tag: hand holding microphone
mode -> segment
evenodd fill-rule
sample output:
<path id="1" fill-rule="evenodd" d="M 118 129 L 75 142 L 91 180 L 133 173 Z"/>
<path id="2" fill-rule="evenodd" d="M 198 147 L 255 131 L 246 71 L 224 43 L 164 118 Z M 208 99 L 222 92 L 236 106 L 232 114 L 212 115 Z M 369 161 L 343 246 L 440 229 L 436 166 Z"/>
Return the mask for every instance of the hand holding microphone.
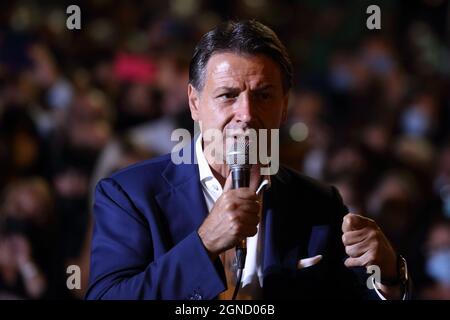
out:
<path id="1" fill-rule="evenodd" d="M 230 173 L 226 180 L 223 193 L 218 199 L 208 216 L 200 227 L 198 233 L 211 258 L 214 259 L 222 252 L 235 246 L 240 248 L 245 247 L 245 239 L 256 234 L 259 221 L 260 203 L 256 194 L 256 188 L 259 181 L 259 171 L 257 166 L 248 166 L 248 145 L 241 145 L 241 149 L 236 143 L 233 149 L 230 149 L 227 155 L 227 163 L 230 168 Z"/>
<path id="2" fill-rule="evenodd" d="M 249 188 L 231 189 L 231 173 L 227 180 L 223 194 L 219 198 L 211 211 L 199 229 L 198 233 L 211 258 L 215 259 L 220 253 L 237 245 L 241 240 L 256 234 L 259 221 L 258 215 L 260 206 L 258 199 L 254 191 Z"/>

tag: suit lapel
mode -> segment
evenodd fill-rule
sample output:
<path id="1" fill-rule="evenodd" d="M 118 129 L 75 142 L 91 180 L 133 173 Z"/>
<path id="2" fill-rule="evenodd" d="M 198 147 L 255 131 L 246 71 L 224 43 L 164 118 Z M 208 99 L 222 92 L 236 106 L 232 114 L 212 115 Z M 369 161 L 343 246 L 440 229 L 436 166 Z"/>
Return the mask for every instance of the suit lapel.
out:
<path id="1" fill-rule="evenodd" d="M 284 181 L 278 174 L 272 177 L 272 185 L 266 192 L 264 195 L 263 210 L 263 226 L 264 230 L 263 243 L 263 272 L 265 276 L 271 270 L 281 267 L 280 246 L 281 239 L 279 234 L 280 230 L 280 223 L 282 222 L 283 216 L 282 218 L 283 209 L 280 205 L 280 190 L 283 186 Z"/>
<path id="2" fill-rule="evenodd" d="M 275 232 L 276 228 L 276 212 L 274 212 L 273 193 L 273 184 L 272 187 L 268 190 L 264 196 L 263 209 L 263 226 L 264 230 L 263 245 L 263 273 L 265 274 L 268 269 L 272 267 L 280 264 L 279 255 L 276 249 L 277 245 L 276 244 L 277 241 Z"/>
<path id="3" fill-rule="evenodd" d="M 207 208 L 203 194 L 199 177 L 198 167 L 194 160 L 194 143 L 192 140 L 191 143 L 182 149 L 182 153 L 188 153 L 191 157 L 191 164 L 182 163 L 177 165 L 170 161 L 162 174 L 168 185 L 166 190 L 155 196 L 156 202 L 165 216 L 167 221 L 171 221 L 168 225 L 173 243 L 171 245 L 177 243 L 199 227 L 208 214 Z"/>
<path id="4" fill-rule="evenodd" d="M 298 222 L 297 216 L 302 213 L 294 211 L 296 210 L 289 201 L 293 200 L 288 185 L 291 178 L 281 169 L 273 178 L 271 187 L 264 196 L 263 218 L 264 236 L 263 244 L 264 248 L 263 263 L 263 271 L 264 275 L 281 268 L 295 269 L 299 255 L 303 255 L 303 251 L 305 251 L 307 240 L 303 238 L 307 235 L 306 224 Z M 296 199 L 297 201 L 302 197 L 299 194 Z"/>

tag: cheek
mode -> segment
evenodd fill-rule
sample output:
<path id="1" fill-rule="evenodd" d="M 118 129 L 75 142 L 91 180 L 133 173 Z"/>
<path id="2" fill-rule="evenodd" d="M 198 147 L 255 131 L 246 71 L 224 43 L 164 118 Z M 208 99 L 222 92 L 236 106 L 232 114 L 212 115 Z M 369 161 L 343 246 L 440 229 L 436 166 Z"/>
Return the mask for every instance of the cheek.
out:
<path id="1" fill-rule="evenodd" d="M 228 122 L 230 118 L 229 110 L 227 110 L 231 108 L 222 108 L 211 103 L 211 104 L 205 106 L 201 109 L 200 116 L 200 120 L 202 121 L 204 129 L 212 128 L 221 130 L 225 127 Z"/>

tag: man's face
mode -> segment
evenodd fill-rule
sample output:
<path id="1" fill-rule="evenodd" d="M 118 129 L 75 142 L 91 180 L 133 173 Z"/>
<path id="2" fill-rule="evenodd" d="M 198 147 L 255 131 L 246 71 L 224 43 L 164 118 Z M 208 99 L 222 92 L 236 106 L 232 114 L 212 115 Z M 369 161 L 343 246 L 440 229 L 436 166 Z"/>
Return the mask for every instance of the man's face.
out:
<path id="1" fill-rule="evenodd" d="M 196 91 L 190 84 L 188 89 L 189 101 L 192 118 L 200 124 L 201 130 L 204 136 L 207 129 L 219 129 L 225 138 L 228 129 L 241 130 L 244 134 L 249 129 L 278 129 L 285 119 L 288 100 L 288 95 L 283 91 L 280 67 L 271 59 L 264 55 L 244 55 L 226 52 L 212 55 L 207 64 L 204 79 L 204 85 L 200 92 Z M 270 131 L 267 137 L 270 141 Z"/>

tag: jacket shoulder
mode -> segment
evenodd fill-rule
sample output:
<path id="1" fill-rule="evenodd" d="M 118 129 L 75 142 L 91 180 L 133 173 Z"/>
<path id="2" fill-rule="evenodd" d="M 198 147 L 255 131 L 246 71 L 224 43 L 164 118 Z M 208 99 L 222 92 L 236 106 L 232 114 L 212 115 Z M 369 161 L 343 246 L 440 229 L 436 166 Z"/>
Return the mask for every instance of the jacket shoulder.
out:
<path id="1" fill-rule="evenodd" d="M 119 170 L 108 177 L 107 180 L 111 180 L 129 192 L 144 190 L 148 191 L 164 184 L 164 179 L 161 174 L 171 161 L 171 157 L 170 153 L 165 155 L 142 161 Z"/>
<path id="2" fill-rule="evenodd" d="M 131 176 L 150 173 L 155 172 L 155 173 L 160 172 L 164 169 L 171 160 L 171 154 L 167 154 L 160 156 L 139 162 L 126 167 L 119 170 L 113 173 L 110 177 L 111 178 L 118 181 L 129 178 Z"/>

